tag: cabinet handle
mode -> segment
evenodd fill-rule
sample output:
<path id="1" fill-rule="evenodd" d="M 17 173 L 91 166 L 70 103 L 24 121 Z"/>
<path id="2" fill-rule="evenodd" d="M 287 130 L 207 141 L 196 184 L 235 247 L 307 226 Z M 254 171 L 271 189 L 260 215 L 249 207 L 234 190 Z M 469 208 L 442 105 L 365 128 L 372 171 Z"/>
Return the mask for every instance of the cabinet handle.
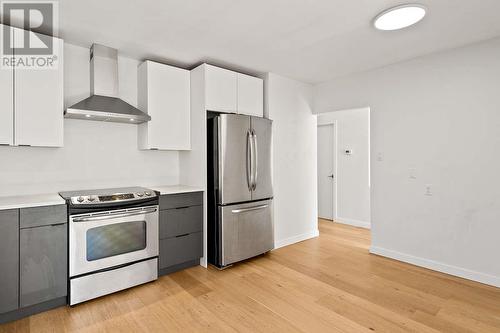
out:
<path id="1" fill-rule="evenodd" d="M 232 213 L 241 213 L 251 211 L 264 209 L 268 207 L 270 205 L 265 204 L 265 205 L 256 206 L 247 208 L 244 208 L 232 210 Z"/>
<path id="2" fill-rule="evenodd" d="M 66 222 L 62 222 L 62 223 L 51 224 L 48 226 L 53 227 L 60 226 L 66 224 Z"/>
<path id="3" fill-rule="evenodd" d="M 179 238 L 184 237 L 189 235 L 189 233 L 184 234 L 175 236 L 177 238 Z"/>

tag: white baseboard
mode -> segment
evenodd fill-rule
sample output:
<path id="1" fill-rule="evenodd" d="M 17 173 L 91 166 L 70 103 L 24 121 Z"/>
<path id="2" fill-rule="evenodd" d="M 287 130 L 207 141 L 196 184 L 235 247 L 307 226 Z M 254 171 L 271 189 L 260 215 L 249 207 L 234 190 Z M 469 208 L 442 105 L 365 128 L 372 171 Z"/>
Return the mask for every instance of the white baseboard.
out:
<path id="1" fill-rule="evenodd" d="M 201 266 L 205 268 L 209 267 L 208 266 L 207 258 L 206 257 L 202 257 L 201 259 L 200 257 L 200 266 Z"/>
<path id="2" fill-rule="evenodd" d="M 316 229 L 309 232 L 284 239 L 280 240 L 275 240 L 275 249 L 276 249 L 296 243 L 309 239 L 314 238 L 319 236 L 319 231 L 320 230 Z"/>
<path id="3" fill-rule="evenodd" d="M 440 272 L 466 279 L 497 287 L 500 287 L 500 277 L 495 276 L 462 268 L 427 259 L 383 248 L 375 246 L 370 247 L 370 253 L 401 261 Z"/>
<path id="4" fill-rule="evenodd" d="M 362 221 L 351 219 L 344 218 L 340 217 L 338 217 L 334 219 L 334 222 L 363 228 L 367 229 L 371 229 L 371 224 L 370 222 Z"/>

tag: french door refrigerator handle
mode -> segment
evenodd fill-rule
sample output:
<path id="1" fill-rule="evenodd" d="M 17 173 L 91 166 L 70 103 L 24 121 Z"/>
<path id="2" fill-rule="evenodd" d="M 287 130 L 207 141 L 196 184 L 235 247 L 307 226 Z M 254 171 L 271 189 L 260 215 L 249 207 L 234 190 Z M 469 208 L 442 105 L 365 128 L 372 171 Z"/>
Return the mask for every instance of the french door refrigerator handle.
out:
<path id="1" fill-rule="evenodd" d="M 253 129 L 252 130 L 252 135 L 253 147 L 254 147 L 252 155 L 253 159 L 253 183 L 252 190 L 255 191 L 257 186 L 258 172 L 258 144 L 257 135 Z"/>
<path id="2" fill-rule="evenodd" d="M 269 207 L 268 203 L 263 205 L 257 206 L 245 208 L 232 210 L 231 212 L 235 214 L 251 211 L 264 209 Z"/>
<path id="3" fill-rule="evenodd" d="M 247 181 L 248 189 L 251 191 L 253 187 L 253 156 L 252 158 L 253 150 L 252 132 L 249 130 L 247 132 L 247 137 L 246 158 L 246 169 Z"/>

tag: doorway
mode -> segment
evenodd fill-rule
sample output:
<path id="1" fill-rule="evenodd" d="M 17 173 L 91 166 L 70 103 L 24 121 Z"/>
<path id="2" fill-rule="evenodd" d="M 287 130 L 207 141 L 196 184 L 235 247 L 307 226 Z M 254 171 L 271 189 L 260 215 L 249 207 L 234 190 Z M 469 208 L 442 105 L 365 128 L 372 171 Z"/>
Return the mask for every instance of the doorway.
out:
<path id="1" fill-rule="evenodd" d="M 336 146 L 335 123 L 329 123 L 331 124 L 319 125 L 317 133 L 318 151 L 318 171 L 317 175 L 318 179 L 318 217 L 324 219 L 333 221 L 336 217 Z"/>
<path id="2" fill-rule="evenodd" d="M 319 218 L 353 226 L 367 228 L 371 228 L 371 209 L 370 196 L 371 192 L 370 175 L 370 108 L 366 108 L 342 110 L 317 115 L 317 160 L 318 214 Z"/>

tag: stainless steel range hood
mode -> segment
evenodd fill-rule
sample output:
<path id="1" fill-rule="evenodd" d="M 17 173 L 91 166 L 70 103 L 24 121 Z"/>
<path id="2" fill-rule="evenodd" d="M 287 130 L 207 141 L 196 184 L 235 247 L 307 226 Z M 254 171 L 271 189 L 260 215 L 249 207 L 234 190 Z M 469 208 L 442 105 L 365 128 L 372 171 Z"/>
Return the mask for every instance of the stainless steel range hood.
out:
<path id="1" fill-rule="evenodd" d="M 151 117 L 147 114 L 129 104 L 118 97 L 118 53 L 116 49 L 97 44 L 93 44 L 90 50 L 90 74 L 91 96 L 69 107 L 65 112 L 65 117 L 90 120 L 139 124 L 151 120 Z"/>

